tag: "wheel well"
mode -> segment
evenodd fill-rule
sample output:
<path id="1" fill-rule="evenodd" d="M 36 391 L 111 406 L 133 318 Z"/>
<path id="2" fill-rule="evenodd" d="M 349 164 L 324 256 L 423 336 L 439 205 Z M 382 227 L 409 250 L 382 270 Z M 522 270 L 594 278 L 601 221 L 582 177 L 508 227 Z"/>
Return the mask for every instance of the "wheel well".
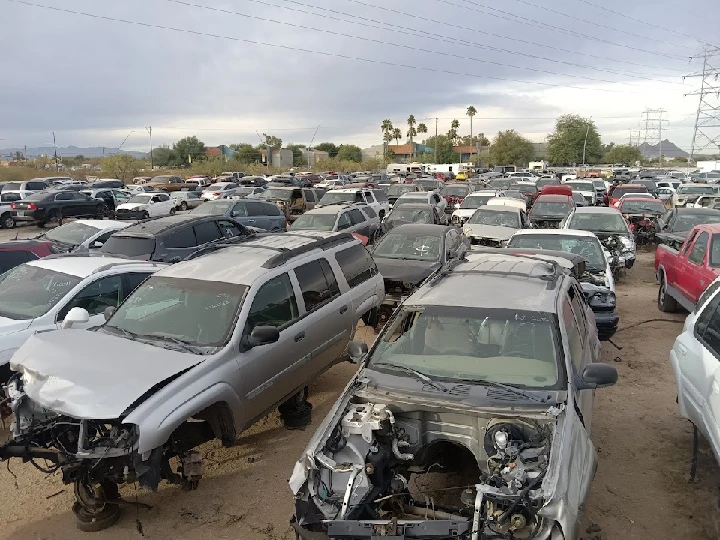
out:
<path id="1" fill-rule="evenodd" d="M 234 417 L 231 408 L 227 402 L 222 401 L 214 403 L 197 414 L 193 417 L 207 421 L 217 439 L 221 440 L 224 445 L 228 446 L 235 442 L 238 434 L 235 426 Z"/>

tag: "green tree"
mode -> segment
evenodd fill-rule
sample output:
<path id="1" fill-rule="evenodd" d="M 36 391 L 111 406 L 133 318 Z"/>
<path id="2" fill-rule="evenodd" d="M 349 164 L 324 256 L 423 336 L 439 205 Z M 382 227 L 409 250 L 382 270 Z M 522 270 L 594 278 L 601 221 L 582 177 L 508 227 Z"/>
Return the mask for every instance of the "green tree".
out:
<path id="1" fill-rule="evenodd" d="M 347 145 L 340 145 L 338 149 L 337 158 L 341 160 L 345 160 L 354 162 L 359 163 L 362 161 L 362 152 L 359 146 L 349 144 Z"/>
<path id="2" fill-rule="evenodd" d="M 408 127 L 407 136 L 411 145 L 413 142 L 413 138 L 417 135 L 417 131 L 415 127 L 416 123 L 416 118 L 412 114 L 408 116 L 407 123 Z"/>
<path id="3" fill-rule="evenodd" d="M 268 135 L 263 133 L 265 139 L 264 146 L 270 147 L 270 149 L 280 149 L 282 146 L 282 139 L 272 135 Z"/>
<path id="4" fill-rule="evenodd" d="M 383 136 L 383 140 L 388 143 L 392 138 L 393 127 L 392 122 L 388 119 L 382 120 L 381 129 Z"/>
<path id="5" fill-rule="evenodd" d="M 314 147 L 316 150 L 323 151 L 328 153 L 329 157 L 336 157 L 338 153 L 338 147 L 334 143 L 328 142 L 324 142 L 319 144 Z"/>
<path id="6" fill-rule="evenodd" d="M 475 107 L 471 105 L 467 109 L 466 114 L 470 119 L 470 137 L 472 140 L 473 130 L 473 118 L 477 113 L 477 111 Z"/>
<path id="7" fill-rule="evenodd" d="M 640 151 L 637 147 L 629 145 L 609 145 L 603 159 L 604 162 L 609 164 L 620 163 L 631 165 L 643 158 Z"/>
<path id="8" fill-rule="evenodd" d="M 153 162 L 154 166 L 159 167 L 168 167 L 171 163 L 175 163 L 177 159 L 176 155 L 170 148 L 164 147 L 157 147 L 152 150 L 152 154 Z"/>
<path id="9" fill-rule="evenodd" d="M 286 147 L 287 148 L 293 151 L 293 165 L 296 167 L 302 167 L 306 162 L 303 157 L 302 150 L 306 148 L 306 145 L 302 144 L 296 144 L 288 143 Z"/>
<path id="10" fill-rule="evenodd" d="M 585 161 L 590 164 L 599 162 L 603 156 L 603 151 L 601 139 L 594 122 L 590 119 L 586 119 L 574 114 L 560 116 L 557 120 L 554 133 L 548 136 L 548 155 L 551 162 L 558 165 L 580 164 L 583 160 L 583 151 L 587 135 L 587 144 L 585 150 Z"/>
<path id="11" fill-rule="evenodd" d="M 206 158 L 206 148 L 204 143 L 195 136 L 186 137 L 173 144 L 173 152 L 175 156 L 174 164 L 180 166 L 189 164 L 196 160 L 201 160 Z"/>
<path id="12" fill-rule="evenodd" d="M 423 141 L 422 144 L 434 149 L 436 140 L 438 149 L 437 156 L 437 163 L 442 164 L 459 163 L 460 155 L 453 151 L 453 142 L 447 135 L 438 135 L 437 138 L 433 136 Z M 418 159 L 433 161 L 434 158 L 433 154 L 429 154 Z"/>
<path id="13" fill-rule="evenodd" d="M 396 144 L 399 144 L 399 141 L 402 137 L 402 133 L 400 129 L 398 128 L 393 128 L 392 133 L 392 137 L 396 142 Z"/>
<path id="14" fill-rule="evenodd" d="M 452 120 L 450 129 L 447 135 L 454 145 L 457 143 L 458 139 L 459 120 L 455 119 Z"/>
<path id="15" fill-rule="evenodd" d="M 51 159 L 46 156 L 37 156 L 34 161 L 34 165 L 36 169 L 44 169 L 52 163 Z"/>
<path id="16" fill-rule="evenodd" d="M 490 148 L 490 161 L 496 165 L 513 165 L 523 166 L 528 164 L 534 157 L 535 150 L 532 142 L 520 135 L 514 130 L 506 130 L 498 133 L 492 142 Z"/>
<path id="17" fill-rule="evenodd" d="M 116 154 L 106 157 L 101 160 L 102 175 L 109 178 L 115 178 L 127 183 L 131 181 L 133 177 L 137 176 L 140 164 L 138 160 L 127 154 Z"/>
<path id="18" fill-rule="evenodd" d="M 238 144 L 231 145 L 231 148 L 235 150 L 235 154 L 233 154 L 232 159 L 240 163 L 246 164 L 257 163 L 261 161 L 261 153 L 250 144 L 246 143 L 240 143 Z"/>
<path id="19" fill-rule="evenodd" d="M 426 125 L 427 124 L 421 123 L 417 125 L 417 133 L 420 134 L 424 134 L 428 133 L 428 129 Z"/>

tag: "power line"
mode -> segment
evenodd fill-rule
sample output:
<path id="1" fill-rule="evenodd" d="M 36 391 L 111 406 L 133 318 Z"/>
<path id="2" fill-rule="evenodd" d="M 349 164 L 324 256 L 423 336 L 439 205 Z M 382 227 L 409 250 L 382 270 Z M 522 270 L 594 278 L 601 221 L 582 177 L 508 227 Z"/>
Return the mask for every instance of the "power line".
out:
<path id="1" fill-rule="evenodd" d="M 661 56 L 669 59 L 678 60 L 684 60 L 688 58 L 686 57 L 651 51 L 607 40 L 593 36 L 589 36 L 575 31 L 533 20 L 523 16 L 517 15 L 470 0 L 459 0 L 474 7 L 472 8 L 466 7 L 447 0 L 436 0 L 436 1 L 463 9 L 469 9 L 502 19 L 508 20 L 547 30 L 558 31 L 578 38 L 585 39 L 649 54 L 655 56 Z M 514 20 L 507 17 L 514 17 Z"/>
<path id="2" fill-rule="evenodd" d="M 97 19 L 134 25 L 192 35 L 208 37 L 270 47 L 287 50 L 368 63 L 435 73 L 509 82 L 567 89 L 599 91 L 609 93 L 638 94 L 638 92 L 600 88 L 592 88 L 575 86 L 563 84 L 556 84 L 537 81 L 530 81 L 469 73 L 459 72 L 443 69 L 405 64 L 323 51 L 319 51 L 243 38 L 222 35 L 143 22 L 116 18 L 112 17 L 34 3 L 23 0 L 6 0 L 6 1 L 39 8 Z"/>
<path id="3" fill-rule="evenodd" d="M 401 28 L 386 22 L 314 5 L 291 0 L 279 0 L 289 3 L 320 11 L 359 19 L 364 22 L 342 18 L 327 14 L 322 14 L 297 8 L 275 4 L 261 0 L 246 0 L 255 3 L 274 8 L 287 10 L 317 17 L 321 17 L 373 29 L 425 39 L 469 47 L 526 57 L 581 68 L 667 84 L 681 84 L 652 78 L 651 77 L 672 77 L 676 75 L 666 74 L 628 73 L 611 69 L 598 67 L 566 61 L 504 48 L 492 46 L 471 41 L 466 41 L 440 34 L 433 34 L 420 30 L 406 27 Z M 484 32 L 488 35 L 508 39 L 506 36 Z M 519 40 L 520 41 L 538 46 L 549 47 L 545 45 Z M 456 24 L 444 23 L 449 26 L 456 28 Z M 583 54 L 573 51 L 565 51 L 574 54 Z M 564 51 L 550 46 L 549 48 L 557 50 Z M 468 27 L 467 30 L 478 31 Z"/>
<path id="4" fill-rule="evenodd" d="M 662 160 L 662 135 L 663 125 L 669 122 L 665 118 L 664 120 L 665 109 L 647 109 L 641 114 L 645 121 L 645 133 L 643 142 L 653 146 L 658 146 L 658 154 L 659 160 Z"/>
<path id="5" fill-rule="evenodd" d="M 595 8 L 611 13 L 638 23 L 644 24 L 651 27 L 695 40 L 708 45 L 713 45 L 703 41 L 696 37 L 676 30 L 665 27 L 637 18 L 625 14 L 600 5 L 595 4 L 587 0 L 577 0 Z"/>
<path id="6" fill-rule="evenodd" d="M 577 21 L 589 24 L 594 27 L 607 29 L 616 32 L 627 35 L 626 31 L 593 21 L 574 16 L 551 8 L 535 4 L 526 0 L 514 0 L 517 2 L 549 12 Z M 640 38 L 666 45 L 668 44 L 667 40 L 664 40 L 638 35 Z M 676 45 L 690 49 L 691 47 L 684 45 Z"/>
<path id="7" fill-rule="evenodd" d="M 686 77 L 701 78 L 701 88 L 685 95 L 692 95 L 700 97 L 697 109 L 692 143 L 690 160 L 695 150 L 702 151 L 711 146 L 716 146 L 720 152 L 720 65 L 715 61 L 720 58 L 720 48 L 706 48 L 703 54 L 703 68 L 701 72 L 688 75 Z"/>
<path id="8" fill-rule="evenodd" d="M 387 12 L 428 22 L 437 25 L 442 25 L 466 31 L 468 31 L 511 41 L 549 49 L 566 53 L 575 54 L 592 58 L 635 66 L 661 70 L 667 68 L 638 63 L 601 56 L 583 52 L 575 51 L 554 46 L 535 42 L 522 39 L 520 36 L 506 36 L 499 34 L 493 33 L 485 29 L 480 30 L 478 29 L 437 20 L 411 13 L 383 6 L 368 3 L 361 0 L 346 0 L 346 1 L 367 7 Z M 281 0 L 283 1 L 303 5 L 293 0 Z M 672 69 L 678 73 L 682 71 Z"/>
<path id="9" fill-rule="evenodd" d="M 420 52 L 499 66 L 546 74 L 611 84 L 621 84 L 629 86 L 639 87 L 639 85 L 626 82 L 609 80 L 557 72 L 541 69 L 504 63 L 495 61 L 466 56 L 397 43 L 325 29 L 317 28 L 285 21 L 281 21 L 234 11 L 190 2 L 183 0 L 165 0 L 169 2 L 195 8 L 207 10 L 228 15 L 232 15 L 291 27 L 306 30 L 373 43 Z"/>

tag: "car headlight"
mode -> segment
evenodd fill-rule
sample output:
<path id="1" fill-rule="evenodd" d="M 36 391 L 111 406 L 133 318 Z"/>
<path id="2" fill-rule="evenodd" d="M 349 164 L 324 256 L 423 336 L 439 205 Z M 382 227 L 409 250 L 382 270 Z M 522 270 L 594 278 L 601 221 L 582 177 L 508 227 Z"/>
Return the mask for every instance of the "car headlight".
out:
<path id="1" fill-rule="evenodd" d="M 463 228 L 463 232 L 466 236 L 470 236 L 472 233 L 472 229 L 469 227 L 465 227 Z"/>
<path id="2" fill-rule="evenodd" d="M 502 240 L 501 239 L 500 244 L 502 248 L 508 247 L 507 246 L 509 242 L 509 239 L 507 240 Z"/>
<path id="3" fill-rule="evenodd" d="M 634 244 L 633 240 L 627 237 L 620 237 L 621 242 L 625 248 L 624 251 L 632 251 L 634 248 Z"/>
<path id="4" fill-rule="evenodd" d="M 455 203 L 454 207 L 455 209 L 459 209 L 461 205 L 461 203 Z"/>
<path id="5" fill-rule="evenodd" d="M 597 292 L 590 298 L 589 303 L 590 307 L 601 308 L 616 308 L 616 296 L 614 292 L 609 291 L 607 292 Z"/>

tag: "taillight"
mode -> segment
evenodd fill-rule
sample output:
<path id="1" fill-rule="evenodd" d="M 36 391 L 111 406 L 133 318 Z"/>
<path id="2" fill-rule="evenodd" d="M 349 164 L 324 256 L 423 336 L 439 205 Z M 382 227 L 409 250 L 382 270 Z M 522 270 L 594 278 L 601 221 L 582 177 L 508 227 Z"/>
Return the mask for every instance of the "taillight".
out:
<path id="1" fill-rule="evenodd" d="M 27 207 L 28 210 L 36 210 L 37 208 L 37 206 L 33 203 L 29 203 Z"/>
<path id="2" fill-rule="evenodd" d="M 221 194 L 221 192 L 217 192 L 212 195 L 216 196 L 220 196 Z"/>
<path id="3" fill-rule="evenodd" d="M 11 204 L 11 209 L 16 209 L 16 206 L 14 202 L 12 203 Z"/>

